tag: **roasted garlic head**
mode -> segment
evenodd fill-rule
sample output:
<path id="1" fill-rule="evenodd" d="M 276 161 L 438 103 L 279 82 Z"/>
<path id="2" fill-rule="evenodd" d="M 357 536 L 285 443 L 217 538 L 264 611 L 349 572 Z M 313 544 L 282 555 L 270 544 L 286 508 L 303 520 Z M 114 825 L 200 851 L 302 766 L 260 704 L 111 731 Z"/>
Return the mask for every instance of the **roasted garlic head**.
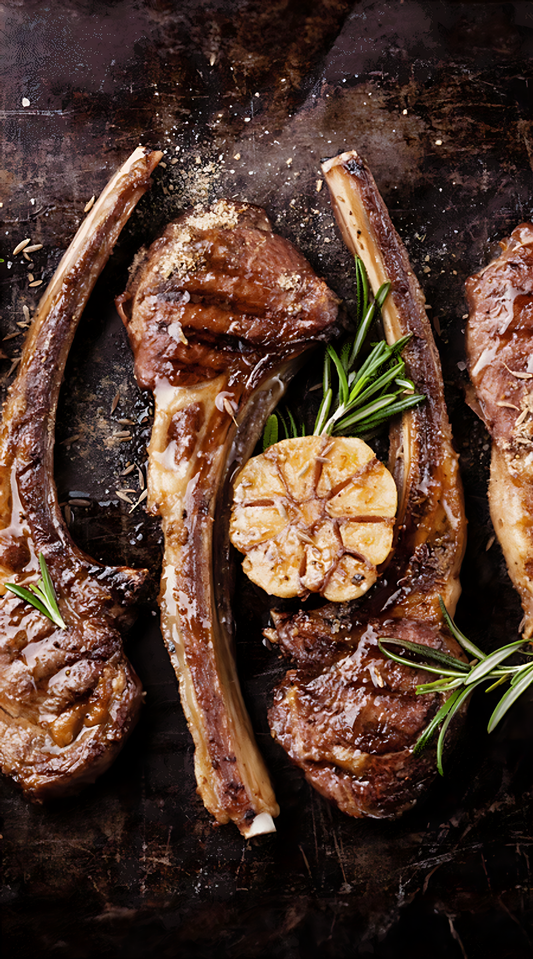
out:
<path id="1" fill-rule="evenodd" d="M 230 526 L 231 543 L 245 555 L 243 568 L 248 577 L 268 593 L 285 598 L 318 593 L 331 601 L 348 601 L 363 595 L 377 579 L 377 565 L 384 562 L 391 549 L 397 493 L 393 477 L 367 444 L 358 438 L 319 436 L 307 436 L 280 441 L 249 461 L 237 477 Z"/>

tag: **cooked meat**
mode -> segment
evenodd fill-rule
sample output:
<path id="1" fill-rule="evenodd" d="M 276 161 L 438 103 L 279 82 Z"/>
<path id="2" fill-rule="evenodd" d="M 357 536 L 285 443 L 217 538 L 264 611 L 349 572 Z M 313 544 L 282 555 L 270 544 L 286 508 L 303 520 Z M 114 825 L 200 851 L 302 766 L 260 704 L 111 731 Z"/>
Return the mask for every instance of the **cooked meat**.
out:
<path id="1" fill-rule="evenodd" d="M 163 154 L 137 149 L 111 180 L 73 240 L 44 295 L 28 335 L 18 373 L 5 406 L 0 431 L 0 761 L 3 772 L 15 778 L 29 798 L 40 800 L 78 790 L 84 783 L 91 782 L 111 763 L 135 722 L 141 701 L 141 685 L 122 649 L 121 632 L 132 622 L 132 605 L 140 595 L 147 572 L 101 566 L 76 548 L 62 519 L 53 477 L 54 429 L 58 395 L 69 349 L 85 304 L 121 230 L 150 182 L 150 174 Z M 40 612 L 5 589 L 5 583 L 29 584 L 39 579 L 38 554 L 43 554 L 56 591 L 65 629 L 58 628 Z"/>
<path id="2" fill-rule="evenodd" d="M 160 597 L 164 640 L 179 681 L 182 703 L 195 744 L 195 764 L 198 790 L 207 808 L 220 823 L 234 821 L 245 837 L 271 831 L 278 809 L 269 779 L 256 745 L 238 683 L 233 653 L 228 536 L 231 479 L 252 451 L 268 414 L 281 396 L 304 351 L 315 342 L 336 332 L 338 300 L 288 241 L 274 234 L 264 211 L 248 204 L 219 201 L 208 209 L 191 211 L 169 226 L 137 266 L 127 290 L 117 303 L 132 341 L 139 384 L 154 391 L 155 419 L 149 451 L 149 505 L 162 516 L 165 539 L 164 571 Z"/>
<path id="3" fill-rule="evenodd" d="M 276 630 L 268 633 L 294 665 L 276 690 L 269 717 L 272 733 L 317 790 L 352 816 L 394 817 L 411 807 L 435 775 L 434 753 L 430 750 L 418 758 L 412 755 L 414 744 L 442 702 L 437 695 L 416 696 L 415 688 L 425 674 L 394 664 L 381 654 L 377 644 L 380 637 L 406 638 L 459 656 L 463 655 L 442 621 L 439 594 L 453 615 L 460 590 L 458 576 L 465 543 L 465 523 L 461 485 L 445 404 L 440 365 L 424 306 L 424 298 L 375 183 L 365 163 L 353 151 L 327 161 L 323 168 L 345 244 L 363 260 L 373 289 L 390 280 L 392 288 L 381 312 L 387 341 L 391 344 L 408 332 L 414 335 L 402 354 L 416 388 L 427 400 L 392 424 L 390 432 L 390 467 L 398 488 L 399 507 L 391 557 L 380 581 L 359 604 L 329 604 L 315 611 L 275 615 Z"/>
<path id="4" fill-rule="evenodd" d="M 519 226 L 501 243 L 502 253 L 483 270 L 469 279 L 466 284 L 469 312 L 466 341 L 469 372 L 477 400 L 477 409 L 492 437 L 492 447 L 489 501 L 493 526 L 502 546 L 511 579 L 520 595 L 524 612 L 524 638 L 529 639 L 533 634 L 533 357 L 533 224 L 526 223 Z"/>

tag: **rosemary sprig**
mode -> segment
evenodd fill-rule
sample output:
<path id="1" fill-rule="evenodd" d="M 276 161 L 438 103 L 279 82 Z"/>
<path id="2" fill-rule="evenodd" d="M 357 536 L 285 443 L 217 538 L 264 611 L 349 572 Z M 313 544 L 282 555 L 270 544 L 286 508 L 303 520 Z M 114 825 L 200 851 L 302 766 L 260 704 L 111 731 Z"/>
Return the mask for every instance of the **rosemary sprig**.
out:
<path id="1" fill-rule="evenodd" d="M 405 375 L 405 365 L 400 355 L 411 335 L 404 336 L 390 347 L 383 339 L 373 345 L 366 359 L 357 367 L 363 346 L 378 311 L 383 307 L 390 289 L 390 283 L 383 283 L 372 300 L 366 271 L 362 260 L 356 256 L 357 327 L 355 335 L 344 342 L 338 351 L 331 345 L 327 346 L 324 361 L 323 384 L 323 398 L 315 421 L 314 434 L 364 435 L 378 429 L 393 416 L 417 405 L 425 397 L 414 392 L 414 383 Z"/>
<path id="2" fill-rule="evenodd" d="M 313 435 L 346 435 L 367 436 L 382 427 L 390 418 L 415 406 L 424 399 L 424 395 L 416 394 L 414 384 L 406 375 L 401 353 L 411 336 L 406 335 L 390 347 L 383 339 L 372 345 L 367 357 L 361 361 L 361 353 L 370 330 L 389 293 L 391 283 L 384 283 L 373 297 L 363 261 L 355 256 L 357 317 L 355 334 L 344 341 L 338 349 L 329 344 L 326 348 L 323 369 L 322 398 L 313 429 Z M 284 417 L 278 410 L 269 417 L 263 436 L 263 451 L 278 441 L 282 429 L 286 439 L 305 434 L 305 426 L 299 431 L 288 408 Z"/>
<path id="3" fill-rule="evenodd" d="M 468 663 L 421 644 L 383 636 L 378 643 L 380 650 L 389 658 L 398 663 L 438 675 L 438 680 L 416 686 L 416 693 L 420 695 L 431 693 L 451 693 L 419 738 L 414 748 L 414 755 L 420 754 L 430 742 L 440 727 L 437 743 L 437 766 L 439 773 L 443 775 L 443 749 L 445 737 L 451 721 L 471 693 L 483 683 L 490 683 L 484 692 L 490 692 L 498 686 L 508 682 L 509 686 L 494 709 L 488 723 L 488 733 L 492 732 L 512 705 L 533 682 L 533 661 L 511 666 L 504 662 L 517 651 L 529 657 L 533 656 L 530 644 L 518 639 L 486 655 L 460 631 L 446 609 L 443 599 L 438 597 L 444 619 L 451 633 L 466 653 L 473 657 Z M 417 658 L 410 658 L 395 653 L 383 644 L 400 647 Z"/>
<path id="4" fill-rule="evenodd" d="M 29 603 L 46 616 L 61 629 L 67 628 L 58 608 L 55 590 L 43 555 L 41 552 L 38 557 L 41 573 L 41 577 L 36 584 L 30 584 L 28 588 L 12 583 L 5 583 L 6 588 L 22 599 Z"/>

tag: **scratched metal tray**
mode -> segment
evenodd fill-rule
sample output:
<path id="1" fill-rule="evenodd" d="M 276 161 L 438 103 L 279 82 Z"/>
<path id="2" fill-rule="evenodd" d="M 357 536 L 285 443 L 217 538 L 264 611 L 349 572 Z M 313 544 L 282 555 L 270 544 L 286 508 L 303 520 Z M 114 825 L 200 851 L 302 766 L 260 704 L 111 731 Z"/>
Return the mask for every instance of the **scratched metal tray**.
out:
<path id="1" fill-rule="evenodd" d="M 40 295 L 26 274 L 48 281 L 87 204 L 138 141 L 168 150 L 154 187 L 128 226 L 90 302 L 70 358 L 58 416 L 56 480 L 77 543 L 100 559 L 157 567 L 162 552 L 159 522 L 117 498 L 129 462 L 144 470 L 152 407 L 133 380 L 131 354 L 112 302 L 123 287 L 133 251 L 188 205 L 226 195 L 264 204 L 277 230 L 295 242 L 350 306 L 354 270 L 337 234 L 318 160 L 354 146 L 367 158 L 431 305 L 466 494 L 470 533 L 457 620 L 476 642 L 489 648 L 516 637 L 521 613 L 491 529 L 486 498 L 489 452 L 486 433 L 464 402 L 464 280 L 491 256 L 497 240 L 533 213 L 532 104 L 533 3 L 382 2 L 334 0 L 242 0 L 184 1 L 10 0 L 1 7 L 1 252 L 1 335 L 13 335 Z M 26 804 L 10 781 L 1 780 L 3 954 L 7 957 L 278 957 L 282 959 L 337 957 L 530 957 L 533 932 L 530 869 L 533 772 L 533 701 L 526 695 L 489 739 L 485 732 L 491 697 L 478 696 L 445 774 L 416 810 L 397 823 L 349 820 L 312 792 L 269 736 L 265 707 L 282 666 L 259 638 L 268 603 L 247 581 L 238 581 L 238 662 L 247 701 L 282 807 L 277 834 L 244 843 L 236 829 L 214 827 L 195 793 L 191 742 L 181 710 L 176 683 L 160 639 L 155 605 L 142 611 L 127 648 L 148 693 L 140 724 L 112 769 L 82 796 L 42 808 Z M 24 331 L 1 344 L 0 375 L 6 390 Z M 27 236 L 43 246 L 30 263 L 10 251 Z M 139 496 L 143 481 L 136 467 L 127 478 Z"/>

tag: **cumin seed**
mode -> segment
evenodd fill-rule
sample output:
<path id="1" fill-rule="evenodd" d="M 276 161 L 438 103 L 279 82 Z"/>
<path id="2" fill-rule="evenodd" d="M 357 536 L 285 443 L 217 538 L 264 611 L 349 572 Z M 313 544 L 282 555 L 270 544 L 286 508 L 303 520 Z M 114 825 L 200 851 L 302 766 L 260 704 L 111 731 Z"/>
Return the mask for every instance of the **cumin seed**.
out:
<path id="1" fill-rule="evenodd" d="M 509 368 L 504 361 L 503 364 L 510 374 L 517 378 L 522 379 L 533 379 L 533 374 L 529 373 L 521 372 L 514 371 Z"/>
<path id="2" fill-rule="evenodd" d="M 12 254 L 14 256 L 23 251 L 31 242 L 31 238 L 27 238 L 22 241 L 13 249 Z"/>
<path id="3" fill-rule="evenodd" d="M 225 412 L 231 417 L 235 425 L 238 426 L 234 413 L 235 412 L 233 407 L 227 398 L 223 398 L 223 404 Z"/>
<path id="4" fill-rule="evenodd" d="M 315 546 L 315 544 L 313 540 L 307 534 L 302 531 L 298 530 L 296 530 L 296 534 L 299 540 L 302 542 Z"/>
<path id="5" fill-rule="evenodd" d="M 117 391 L 113 399 L 110 411 L 112 415 L 115 411 L 118 405 L 120 398 L 120 391 Z"/>
<path id="6" fill-rule="evenodd" d="M 42 278 L 29 284 L 30 287 L 36 287 L 40 286 L 43 282 Z"/>
<path id="7" fill-rule="evenodd" d="M 95 202 L 95 195 L 92 196 L 92 197 L 87 203 L 84 208 L 84 212 L 87 213 L 91 210 Z"/>
<path id="8" fill-rule="evenodd" d="M 132 512 L 146 499 L 148 495 L 148 491 L 145 489 L 141 494 L 135 504 L 133 504 L 132 509 L 128 512 Z"/>

